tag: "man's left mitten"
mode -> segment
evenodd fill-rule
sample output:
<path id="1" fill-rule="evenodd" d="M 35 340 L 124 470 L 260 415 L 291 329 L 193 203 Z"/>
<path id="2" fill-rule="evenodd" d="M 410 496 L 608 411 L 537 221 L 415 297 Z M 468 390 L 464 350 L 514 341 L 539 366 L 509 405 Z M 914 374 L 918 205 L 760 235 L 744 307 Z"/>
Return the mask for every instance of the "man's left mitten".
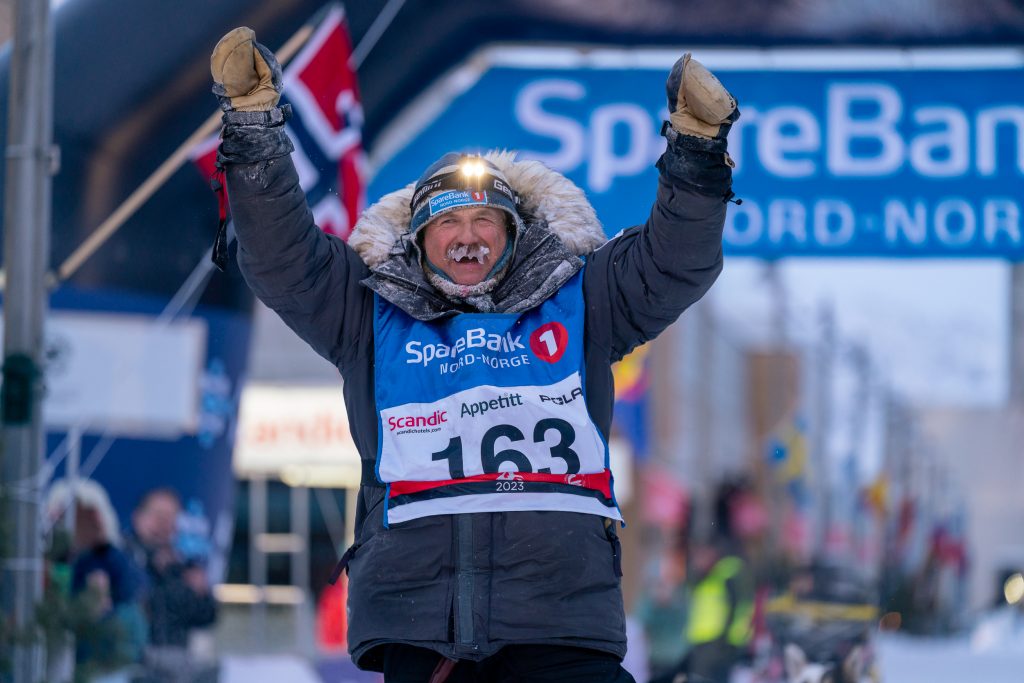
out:
<path id="1" fill-rule="evenodd" d="M 692 187 L 702 194 L 720 196 L 727 200 L 732 197 L 731 184 L 733 163 L 727 152 L 727 136 L 732 125 L 740 116 L 735 99 L 711 72 L 687 53 L 675 63 L 666 82 L 669 118 L 661 130 L 669 142 L 668 149 L 658 163 L 659 168 L 680 182 Z"/>
<path id="2" fill-rule="evenodd" d="M 706 67 L 686 53 L 674 66 L 666 82 L 670 123 L 677 132 L 706 139 L 725 139 L 732 124 L 739 116 L 736 100 Z"/>

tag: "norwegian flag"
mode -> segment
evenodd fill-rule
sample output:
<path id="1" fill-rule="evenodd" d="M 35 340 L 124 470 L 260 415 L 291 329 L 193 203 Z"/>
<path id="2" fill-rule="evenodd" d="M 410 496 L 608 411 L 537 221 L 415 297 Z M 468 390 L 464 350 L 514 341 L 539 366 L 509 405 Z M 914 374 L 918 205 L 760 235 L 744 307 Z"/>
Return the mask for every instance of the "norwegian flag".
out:
<path id="1" fill-rule="evenodd" d="M 303 48 L 285 69 L 281 102 L 292 104 L 293 115 L 285 127 L 296 149 L 292 157 L 316 223 L 325 232 L 347 239 L 355 222 L 365 203 L 365 155 L 362 148 L 361 131 L 363 119 L 356 76 L 350 65 L 352 48 L 343 9 L 337 6 L 331 8 Z M 202 174 L 209 179 L 214 175 L 218 136 L 212 136 L 195 147 L 191 158 Z"/>

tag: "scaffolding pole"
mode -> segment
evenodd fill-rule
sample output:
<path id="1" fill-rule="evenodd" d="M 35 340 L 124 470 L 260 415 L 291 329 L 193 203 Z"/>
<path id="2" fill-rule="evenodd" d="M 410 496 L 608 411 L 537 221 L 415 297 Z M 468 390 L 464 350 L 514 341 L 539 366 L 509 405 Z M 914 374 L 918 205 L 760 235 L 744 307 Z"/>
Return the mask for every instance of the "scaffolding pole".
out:
<path id="1" fill-rule="evenodd" d="M 1009 399 L 1010 405 L 1019 408 L 1024 408 L 1024 264 L 1015 263 L 1010 266 L 1010 303 L 1011 307 L 1010 316 L 1010 334 L 1009 347 L 1010 351 L 1009 366 Z"/>
<path id="2" fill-rule="evenodd" d="M 11 60 L 4 207 L 4 262 L 7 286 L 4 298 L 4 334 L 3 385 L 0 401 L 3 423 L 2 484 L 9 535 L 4 549 L 0 591 L 5 618 L 21 634 L 36 636 L 34 612 L 42 596 L 43 567 L 40 510 L 39 473 L 44 452 L 41 406 L 43 327 L 47 306 L 45 280 L 49 257 L 51 209 L 51 175 L 55 170 L 57 157 L 52 142 L 53 50 L 49 0 L 17 0 L 14 4 L 14 34 Z M 43 659 L 38 637 L 16 640 L 12 655 L 12 680 L 29 682 L 38 681 L 43 677 Z"/>

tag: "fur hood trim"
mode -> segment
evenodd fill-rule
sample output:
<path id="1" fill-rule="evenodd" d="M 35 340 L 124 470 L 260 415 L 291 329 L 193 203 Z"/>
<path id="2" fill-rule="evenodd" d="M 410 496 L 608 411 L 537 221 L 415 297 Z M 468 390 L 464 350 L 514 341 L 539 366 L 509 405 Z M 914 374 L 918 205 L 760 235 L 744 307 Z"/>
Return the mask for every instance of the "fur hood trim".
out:
<path id="1" fill-rule="evenodd" d="M 516 161 L 514 151 L 492 151 L 482 155 L 505 174 L 511 186 L 520 194 L 519 213 L 526 223 L 538 220 L 546 223 L 549 228 L 574 255 L 584 256 L 599 248 L 606 240 L 604 231 L 583 191 L 564 176 L 533 160 Z M 415 183 L 411 183 L 406 187 L 388 194 L 364 211 L 355 226 L 348 242 L 372 270 L 387 260 L 396 242 L 407 233 L 411 218 L 410 203 Z"/>

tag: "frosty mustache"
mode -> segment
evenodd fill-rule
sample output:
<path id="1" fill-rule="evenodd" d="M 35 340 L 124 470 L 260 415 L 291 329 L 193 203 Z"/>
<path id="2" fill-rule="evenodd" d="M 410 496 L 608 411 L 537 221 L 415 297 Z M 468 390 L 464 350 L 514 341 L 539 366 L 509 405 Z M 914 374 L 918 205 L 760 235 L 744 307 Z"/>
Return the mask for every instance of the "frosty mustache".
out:
<path id="1" fill-rule="evenodd" d="M 476 244 L 467 245 L 463 244 L 456 244 L 449 248 L 446 253 L 446 258 L 449 262 L 454 261 L 456 262 L 464 260 L 476 260 L 482 265 L 490 252 L 490 249 L 484 245 Z"/>

